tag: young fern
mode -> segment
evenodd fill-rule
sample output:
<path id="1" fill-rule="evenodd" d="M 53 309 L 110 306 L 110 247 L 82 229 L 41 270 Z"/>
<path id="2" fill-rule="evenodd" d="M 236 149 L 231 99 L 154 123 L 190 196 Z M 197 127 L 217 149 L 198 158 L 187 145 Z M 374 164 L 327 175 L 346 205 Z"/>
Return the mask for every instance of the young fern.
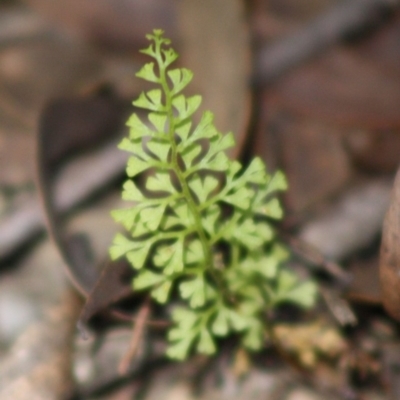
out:
<path id="1" fill-rule="evenodd" d="M 167 356 L 183 360 L 193 348 L 202 353 L 211 354 L 216 351 L 215 338 L 238 333 L 245 348 L 256 350 L 262 347 L 267 328 L 266 311 L 286 300 L 307 308 L 313 304 L 316 290 L 312 282 L 299 282 L 296 276 L 280 265 L 287 257 L 287 252 L 274 238 L 274 231 L 268 219 L 280 219 L 283 213 L 279 201 L 273 197 L 274 193 L 286 189 L 286 179 L 280 171 L 270 176 L 260 158 L 255 158 L 245 170 L 238 161 L 231 161 L 224 152 L 235 144 L 232 133 L 223 135 L 213 126 L 213 114 L 208 111 L 204 113 L 198 125 L 192 128 L 192 116 L 201 103 L 201 96 L 186 97 L 181 93 L 191 80 L 194 74 L 186 68 L 171 69 L 170 65 L 179 57 L 161 31 L 156 29 L 147 37 L 152 43 L 143 53 L 155 59 L 138 71 L 137 76 L 155 84 L 159 87 L 142 94 L 133 104 L 148 111 L 149 124 L 143 123 L 135 113 L 126 123 L 130 128 L 129 138 L 123 139 L 119 147 L 132 154 L 128 162 L 126 171 L 129 178 L 123 186 L 122 199 L 133 203 L 130 208 L 112 211 L 112 217 L 130 232 L 130 238 L 118 233 L 110 249 L 112 260 L 124 255 L 138 272 L 133 282 L 134 290 L 148 290 L 157 303 L 165 304 L 173 292 L 182 299 L 182 306 L 175 308 L 172 313 L 174 324 L 168 333 L 169 344 Z M 139 188 L 133 178 L 143 175 L 144 184 Z"/>

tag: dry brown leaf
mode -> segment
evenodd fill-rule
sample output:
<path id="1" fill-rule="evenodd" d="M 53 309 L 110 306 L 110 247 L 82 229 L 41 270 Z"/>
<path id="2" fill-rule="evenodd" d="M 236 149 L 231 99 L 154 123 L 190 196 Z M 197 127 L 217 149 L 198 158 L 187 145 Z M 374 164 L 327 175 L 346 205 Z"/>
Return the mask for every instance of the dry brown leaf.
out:
<path id="1" fill-rule="evenodd" d="M 382 297 L 384 306 L 387 312 L 394 318 L 400 321 L 400 168 L 396 176 L 391 197 L 390 205 L 385 217 L 383 227 L 379 269 Z"/>
<path id="2" fill-rule="evenodd" d="M 70 235 L 66 232 L 65 225 L 59 205 L 66 201 L 56 197 L 59 174 L 64 158 L 69 156 L 71 152 L 82 151 L 100 144 L 118 134 L 126 113 L 124 102 L 113 97 L 101 95 L 69 100 L 66 99 L 50 103 L 43 113 L 37 139 L 37 156 L 38 186 L 47 217 L 49 230 L 57 246 L 65 261 L 71 279 L 78 289 L 87 294 L 93 287 L 99 275 L 99 270 L 95 268 L 95 262 L 89 257 L 90 240 L 85 240 L 81 237 Z M 69 186 L 63 197 L 79 192 L 79 188 Z M 84 182 L 84 186 L 88 185 L 87 177 Z"/>
<path id="3" fill-rule="evenodd" d="M 217 129 L 223 132 L 231 131 L 235 134 L 237 145 L 233 155 L 235 157 L 239 154 L 244 142 L 249 121 L 250 111 L 250 92 L 248 83 L 250 75 L 250 45 L 248 29 L 245 18 L 243 1 L 238 0 L 195 0 L 178 2 L 178 6 L 182 55 L 182 64 L 194 71 L 194 80 L 190 88 L 193 93 L 200 93 L 203 97 L 202 109 L 210 109 L 215 115 L 215 121 Z"/>

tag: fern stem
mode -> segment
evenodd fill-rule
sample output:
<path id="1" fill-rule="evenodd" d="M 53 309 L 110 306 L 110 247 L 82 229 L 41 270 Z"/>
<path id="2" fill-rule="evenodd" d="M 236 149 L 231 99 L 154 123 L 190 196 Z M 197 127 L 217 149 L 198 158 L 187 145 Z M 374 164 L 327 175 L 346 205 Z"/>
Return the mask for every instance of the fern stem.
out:
<path id="1" fill-rule="evenodd" d="M 168 136 L 171 144 L 171 164 L 181 186 L 183 195 L 186 201 L 195 221 L 196 229 L 203 251 L 206 269 L 210 272 L 221 292 L 226 292 L 223 282 L 214 266 L 212 249 L 201 221 L 201 215 L 196 203 L 196 202 L 191 193 L 184 173 L 181 169 L 178 162 L 178 153 L 177 144 L 175 138 L 175 127 L 172 102 L 173 96 L 167 82 L 165 71 L 165 68 L 158 59 L 160 71 L 160 83 L 164 91 L 167 111 L 167 119 L 169 122 Z"/>

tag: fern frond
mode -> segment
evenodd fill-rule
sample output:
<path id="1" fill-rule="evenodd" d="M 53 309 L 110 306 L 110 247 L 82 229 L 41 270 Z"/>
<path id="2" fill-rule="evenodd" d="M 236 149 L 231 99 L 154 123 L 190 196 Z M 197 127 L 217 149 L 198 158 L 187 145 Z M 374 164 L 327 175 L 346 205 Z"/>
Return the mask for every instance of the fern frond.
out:
<path id="1" fill-rule="evenodd" d="M 281 219 L 283 212 L 275 193 L 288 187 L 283 173 L 268 174 L 262 160 L 256 157 L 245 170 L 238 161 L 231 161 L 224 152 L 235 145 L 234 135 L 220 133 L 213 124 L 214 115 L 209 111 L 205 112 L 196 127 L 190 119 L 201 104 L 201 96 L 186 97 L 181 91 L 192 81 L 193 73 L 185 68 L 169 68 L 178 56 L 160 29 L 147 36 L 152 44 L 142 52 L 153 58 L 135 75 L 157 85 L 156 89 L 141 93 L 133 104 L 148 111 L 148 124 L 134 114 L 128 119 L 129 137 L 122 140 L 120 148 L 131 153 L 126 171 L 129 178 L 123 186 L 122 199 L 132 203 L 131 208 L 112 211 L 112 216 L 130 232 L 129 238 L 118 233 L 110 249 L 113 260 L 124 255 L 138 272 L 133 282 L 133 290 L 149 290 L 155 301 L 165 304 L 173 293 L 179 294 L 183 306 L 175 309 L 171 315 L 175 325 L 168 333 L 170 344 L 166 355 L 178 359 L 184 359 L 192 349 L 210 355 L 216 351 L 215 337 L 223 337 L 235 332 L 240 333 L 244 347 L 256 350 L 262 346 L 267 323 L 264 312 L 282 301 L 290 301 L 304 307 L 312 305 L 316 290 L 313 282 L 300 283 L 296 277 L 281 266 L 288 256 L 282 245 L 277 243 L 270 219 Z M 144 183 L 140 187 L 134 179 L 142 175 Z"/>

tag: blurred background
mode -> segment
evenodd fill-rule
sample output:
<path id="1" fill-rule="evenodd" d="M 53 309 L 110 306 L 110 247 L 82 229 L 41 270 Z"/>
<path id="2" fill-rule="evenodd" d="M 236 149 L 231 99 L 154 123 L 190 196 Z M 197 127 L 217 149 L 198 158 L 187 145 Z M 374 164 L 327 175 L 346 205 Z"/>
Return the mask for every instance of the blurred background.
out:
<path id="1" fill-rule="evenodd" d="M 400 163 L 400 16 L 398 0 L 57 0 L 4 0 L 0 2 L 0 399 L 131 399 L 135 398 L 196 399 L 399 399 L 398 364 L 400 353 L 398 326 L 382 311 L 382 296 L 378 283 L 379 248 L 383 219 L 389 204 L 394 175 Z M 147 86 L 134 76 L 146 59 L 138 50 L 147 46 L 145 34 L 162 27 L 180 54 L 179 63 L 193 70 L 195 78 L 188 91 L 204 95 L 202 108 L 215 112 L 217 128 L 223 132 L 233 131 L 238 144 L 231 155 L 245 162 L 255 155 L 261 155 L 270 170 L 283 169 L 291 185 L 283 200 L 287 211 L 280 233 L 298 257 L 297 264 L 310 264 L 324 279 L 321 292 L 325 302 L 320 315 L 332 320 L 329 339 L 321 334 L 326 322 L 296 332 L 297 342 L 286 342 L 288 351 L 308 371 L 305 375 L 265 354 L 255 363 L 228 348 L 212 365 L 199 358 L 185 366 L 157 363 L 148 366 L 149 359 L 159 360 L 162 344 L 158 338 L 150 339 L 133 364 L 129 380 L 118 377 L 117 366 L 130 342 L 130 325 L 120 324 L 107 331 L 100 345 L 94 335 L 84 342 L 74 329 L 84 299 L 100 274 L 99 260 L 103 259 L 116 229 L 108 210 L 117 207 L 126 158 L 114 145 L 125 132 L 124 121 L 133 110 L 130 102 Z M 91 268 L 85 271 L 59 237 L 66 231 L 90 238 Z M 346 310 L 360 320 L 356 328 L 344 327 L 353 317 L 338 317 L 329 307 Z M 54 243 L 46 232 L 46 220 L 59 229 Z M 326 298 L 344 295 L 345 306 Z M 301 353 L 312 347 L 312 361 Z M 306 339 L 312 337 L 316 340 L 311 346 Z"/>

